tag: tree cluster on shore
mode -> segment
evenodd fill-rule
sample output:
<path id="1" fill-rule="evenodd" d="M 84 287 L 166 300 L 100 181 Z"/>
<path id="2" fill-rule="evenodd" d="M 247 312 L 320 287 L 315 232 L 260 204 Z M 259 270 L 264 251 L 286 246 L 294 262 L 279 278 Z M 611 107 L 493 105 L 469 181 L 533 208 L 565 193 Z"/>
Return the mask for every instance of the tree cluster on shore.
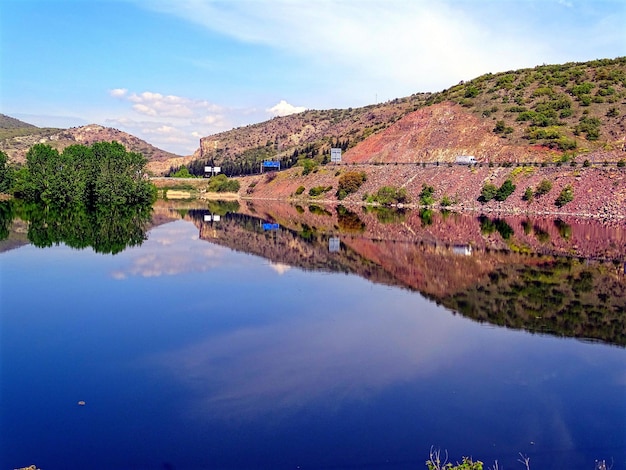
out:
<path id="1" fill-rule="evenodd" d="M 90 209 L 102 206 L 128 206 L 150 204 L 155 198 L 156 190 L 146 177 L 144 169 L 147 161 L 141 154 L 127 151 L 124 146 L 116 142 L 98 142 L 88 146 L 77 144 L 65 148 L 61 153 L 49 145 L 35 144 L 26 155 L 26 164 L 18 168 L 8 166 L 6 154 L 0 153 L 0 192 L 13 194 L 17 199 L 62 209 L 81 206 Z"/>

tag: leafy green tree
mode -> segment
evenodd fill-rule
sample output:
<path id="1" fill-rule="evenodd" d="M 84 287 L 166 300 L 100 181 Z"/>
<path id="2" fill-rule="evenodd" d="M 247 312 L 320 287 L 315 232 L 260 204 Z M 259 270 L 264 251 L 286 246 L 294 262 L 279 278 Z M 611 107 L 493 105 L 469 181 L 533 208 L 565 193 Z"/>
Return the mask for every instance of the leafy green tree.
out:
<path id="1" fill-rule="evenodd" d="M 106 206 L 148 204 L 155 200 L 156 190 L 146 177 L 144 171 L 147 160 L 140 154 L 129 152 L 118 142 L 98 142 L 89 147 L 81 145 L 73 145 L 66 148 L 62 154 L 48 145 L 38 144 L 32 147 L 26 155 L 26 166 L 24 170 L 19 170 L 16 176 L 14 195 L 28 201 L 39 202 L 61 208 L 83 204 L 92 208 L 102 205 Z"/>
<path id="2" fill-rule="evenodd" d="M 498 187 L 491 183 L 485 183 L 481 191 L 481 194 L 479 198 L 479 201 L 484 203 L 489 201 L 495 197 L 498 191 Z"/>
<path id="3" fill-rule="evenodd" d="M 6 153 L 0 151 L 0 193 L 8 193 L 13 185 L 14 177 L 13 170 L 10 166 L 8 162 L 8 157 Z"/>
<path id="4" fill-rule="evenodd" d="M 27 199 L 45 201 L 50 198 L 50 190 L 55 172 L 60 171 L 59 165 L 60 156 L 57 150 L 47 145 L 41 144 L 37 144 L 30 148 L 26 155 L 26 166 L 28 170 L 25 188 L 27 192 L 25 195 Z"/>

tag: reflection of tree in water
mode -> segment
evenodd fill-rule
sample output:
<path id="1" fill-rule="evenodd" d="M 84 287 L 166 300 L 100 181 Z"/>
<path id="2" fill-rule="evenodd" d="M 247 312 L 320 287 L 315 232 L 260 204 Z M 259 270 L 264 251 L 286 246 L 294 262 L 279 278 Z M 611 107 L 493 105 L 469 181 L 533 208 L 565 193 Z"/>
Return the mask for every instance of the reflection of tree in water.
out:
<path id="1" fill-rule="evenodd" d="M 10 230 L 11 225 L 14 217 L 14 210 L 13 201 L 0 201 L 0 240 L 4 240 L 9 236 Z"/>
<path id="2" fill-rule="evenodd" d="M 362 233 L 365 229 L 366 225 L 359 217 L 356 213 L 348 209 L 342 205 L 339 205 L 336 209 L 338 220 L 338 225 L 340 232 L 347 233 Z"/>
<path id="3" fill-rule="evenodd" d="M 497 231 L 501 236 L 505 240 L 509 239 L 513 234 L 514 236 L 514 231 L 510 225 L 503 219 L 497 218 L 491 219 L 486 216 L 482 215 L 478 217 L 480 225 L 480 230 L 483 235 L 488 235 L 493 233 Z"/>
<path id="4" fill-rule="evenodd" d="M 383 224 L 388 224 L 401 223 L 405 221 L 406 217 L 406 210 L 392 207 L 384 206 L 375 206 L 367 209 L 375 214 L 379 222 Z"/>
<path id="5" fill-rule="evenodd" d="M 560 219 L 555 219 L 554 221 L 554 225 L 556 226 L 558 231 L 560 235 L 564 240 L 568 240 L 571 238 L 572 234 L 572 230 L 571 226 Z"/>
<path id="6" fill-rule="evenodd" d="M 19 217 L 29 222 L 28 238 L 31 243 L 38 247 L 48 247 L 62 243 L 70 247 L 78 249 L 92 247 L 95 252 L 116 254 L 128 247 L 141 245 L 147 238 L 146 231 L 151 218 L 151 206 L 109 207 L 100 207 L 92 211 L 79 208 L 61 210 L 34 204 L 20 206 Z"/>
<path id="7" fill-rule="evenodd" d="M 607 269 L 608 263 L 590 263 L 586 260 L 579 260 L 571 258 L 546 258 L 542 263 L 531 265 L 503 264 L 474 286 L 438 299 L 442 304 L 470 318 L 508 327 L 565 336 L 599 340 L 607 343 L 626 346 L 626 341 L 624 284 L 615 270 Z"/>

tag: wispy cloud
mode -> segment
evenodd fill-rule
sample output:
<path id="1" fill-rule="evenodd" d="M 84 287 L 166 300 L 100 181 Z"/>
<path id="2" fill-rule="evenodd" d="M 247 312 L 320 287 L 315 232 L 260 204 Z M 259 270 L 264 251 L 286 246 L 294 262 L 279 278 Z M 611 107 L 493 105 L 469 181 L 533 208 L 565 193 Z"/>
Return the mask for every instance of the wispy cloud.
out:
<path id="1" fill-rule="evenodd" d="M 436 2 L 392 0 L 373 0 L 361 2 L 334 0 L 309 2 L 273 1 L 270 9 L 267 2 L 248 0 L 228 3 L 205 0 L 183 0 L 175 3 L 161 0 L 150 4 L 152 8 L 178 16 L 243 42 L 260 44 L 281 50 L 293 56 L 306 58 L 325 71 L 334 71 L 337 83 L 345 83 L 341 76 L 359 77 L 359 81 L 351 83 L 355 88 L 364 83 L 371 84 L 385 80 L 410 86 L 414 92 L 441 89 L 461 79 L 471 78 L 493 69 L 533 63 L 545 55 L 542 43 L 526 37 L 522 44 L 514 33 L 486 23 L 468 12 L 477 2 Z"/>
<path id="2" fill-rule="evenodd" d="M 291 58 L 298 58 L 309 70 L 326 77 L 327 81 L 343 93 L 362 94 L 364 89 L 410 94 L 421 91 L 438 91 L 465 79 L 470 79 L 488 72 L 495 72 L 559 61 L 582 60 L 581 51 L 600 51 L 607 44 L 601 37 L 586 34 L 594 29 L 594 24 L 607 21 L 621 33 L 618 20 L 624 18 L 624 3 L 615 1 L 598 2 L 562 0 L 548 2 L 517 0 L 504 2 L 455 0 L 422 1 L 418 0 L 369 0 L 359 1 L 333 0 L 299 2 L 288 0 L 223 2 L 212 0 L 155 0 L 141 4 L 164 13 L 177 16 L 242 43 L 255 44 L 281 51 Z M 621 42 L 612 35 L 610 44 L 615 49 Z"/>

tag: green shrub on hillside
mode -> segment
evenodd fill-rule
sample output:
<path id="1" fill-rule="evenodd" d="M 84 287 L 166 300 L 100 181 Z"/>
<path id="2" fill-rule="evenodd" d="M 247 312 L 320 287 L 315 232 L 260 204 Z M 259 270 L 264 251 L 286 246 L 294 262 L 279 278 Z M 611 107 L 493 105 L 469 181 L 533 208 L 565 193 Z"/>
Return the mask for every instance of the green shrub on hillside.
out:
<path id="1" fill-rule="evenodd" d="M 508 179 L 501 185 L 496 194 L 495 199 L 500 202 L 504 201 L 513 193 L 517 186 L 513 184 L 512 180 Z"/>
<path id="2" fill-rule="evenodd" d="M 552 189 L 552 182 L 546 179 L 543 179 L 539 184 L 536 189 L 535 191 L 535 195 L 536 197 L 540 197 L 546 194 Z"/>
<path id="3" fill-rule="evenodd" d="M 365 172 L 349 171 L 340 176 L 338 183 L 338 189 L 336 194 L 337 198 L 341 200 L 348 196 L 348 195 L 357 191 L 363 183 L 367 180 L 367 176 Z"/>
<path id="4" fill-rule="evenodd" d="M 555 201 L 555 205 L 560 208 L 573 200 L 574 196 L 572 185 L 568 185 L 563 188 L 561 192 Z"/>
<path id="5" fill-rule="evenodd" d="M 392 186 L 383 186 L 373 195 L 369 197 L 372 201 L 383 205 L 387 205 L 403 203 L 408 203 L 409 199 L 405 188 L 399 188 Z"/>
<path id="6" fill-rule="evenodd" d="M 309 191 L 309 196 L 314 197 L 316 197 L 331 190 L 332 190 L 332 186 L 318 186 L 311 188 Z"/>
<path id="7" fill-rule="evenodd" d="M 221 174 L 210 178 L 207 188 L 207 191 L 212 192 L 216 192 L 220 193 L 227 192 L 238 192 L 240 188 L 240 184 L 238 180 L 230 179 L 225 175 Z"/>
<path id="8" fill-rule="evenodd" d="M 434 196 L 434 187 L 424 184 L 422 185 L 422 189 L 419 195 L 420 204 L 427 206 L 433 205 L 435 201 Z"/>
<path id="9" fill-rule="evenodd" d="M 523 200 L 528 202 L 528 203 L 532 202 L 534 198 L 534 194 L 533 190 L 530 186 L 526 188 L 524 194 L 522 198 Z"/>
<path id="10" fill-rule="evenodd" d="M 491 183 L 485 183 L 481 191 L 481 194 L 479 198 L 479 201 L 484 203 L 489 201 L 495 197 L 497 193 L 498 189 L 497 186 L 496 186 Z"/>
<path id="11" fill-rule="evenodd" d="M 315 170 L 319 165 L 319 163 L 315 160 L 311 158 L 304 158 L 300 160 L 299 160 L 298 164 L 303 167 L 302 175 L 305 176 L 309 174 Z"/>
<path id="12" fill-rule="evenodd" d="M 598 139 L 600 135 L 600 131 L 601 121 L 595 117 L 584 116 L 580 118 L 579 123 L 574 129 L 574 135 L 586 134 L 586 139 L 590 141 L 594 141 Z"/>

